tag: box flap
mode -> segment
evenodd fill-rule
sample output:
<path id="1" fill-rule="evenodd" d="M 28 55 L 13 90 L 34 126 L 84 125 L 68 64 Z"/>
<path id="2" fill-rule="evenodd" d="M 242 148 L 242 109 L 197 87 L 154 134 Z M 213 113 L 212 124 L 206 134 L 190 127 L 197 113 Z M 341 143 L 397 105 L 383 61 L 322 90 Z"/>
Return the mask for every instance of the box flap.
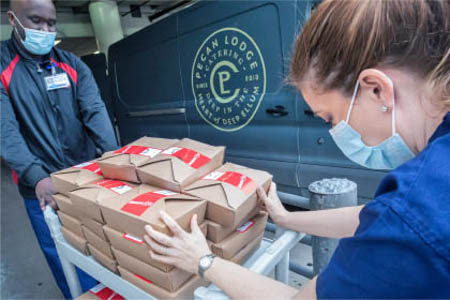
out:
<path id="1" fill-rule="evenodd" d="M 102 178 L 102 176 L 90 171 L 86 170 L 79 170 L 72 168 L 68 168 L 70 169 L 63 170 L 57 173 L 54 173 L 51 175 L 53 180 L 58 179 L 69 183 L 75 186 L 80 186 Z"/>
<path id="2" fill-rule="evenodd" d="M 196 197 L 182 194 L 143 184 L 139 188 L 139 192 L 135 196 L 127 195 L 127 200 L 121 202 L 121 210 L 132 214 L 138 216 L 153 218 L 154 217 L 159 218 L 159 211 L 162 210 L 167 211 L 166 207 L 169 202 L 178 201 L 185 201 L 187 200 L 200 201 L 200 199 Z"/>
<path id="3" fill-rule="evenodd" d="M 216 202 L 234 209 L 238 208 L 248 197 L 250 195 L 256 192 L 256 188 L 260 185 L 267 185 L 267 183 L 271 181 L 272 177 L 270 174 L 264 171 L 252 169 L 231 163 L 226 163 L 225 165 L 205 176 L 201 179 L 186 188 L 185 192 L 192 194 L 201 198 L 208 196 L 208 200 Z"/>
<path id="4" fill-rule="evenodd" d="M 132 190 L 137 186 L 133 184 L 128 182 L 117 180 L 104 179 L 79 187 L 70 193 L 85 199 L 89 199 L 95 201 L 100 201 L 104 199 L 108 199 L 127 193 Z"/>
<path id="5" fill-rule="evenodd" d="M 159 169 L 166 170 L 165 174 L 159 174 L 157 176 L 180 183 L 182 182 L 198 169 L 208 164 L 212 158 L 224 152 L 225 148 L 221 146 L 217 147 L 202 143 L 189 139 L 185 138 L 171 147 L 166 149 L 152 159 L 148 162 L 140 165 L 142 170 L 154 173 Z"/>
<path id="6" fill-rule="evenodd" d="M 102 204 L 105 206 L 124 213 L 150 221 L 154 224 L 164 226 L 164 223 L 160 219 L 159 211 L 163 210 L 173 217 L 176 218 L 185 213 L 190 201 L 203 201 L 196 197 L 182 194 L 170 191 L 144 184 L 141 185 L 120 197 L 119 201 L 113 201 Z"/>
<path id="7" fill-rule="evenodd" d="M 109 154 L 105 157 L 102 157 L 99 161 L 102 163 L 107 163 L 117 165 L 133 165 L 135 166 L 146 163 L 165 149 L 179 141 L 175 139 L 170 139 L 147 137 L 143 137 Z"/>

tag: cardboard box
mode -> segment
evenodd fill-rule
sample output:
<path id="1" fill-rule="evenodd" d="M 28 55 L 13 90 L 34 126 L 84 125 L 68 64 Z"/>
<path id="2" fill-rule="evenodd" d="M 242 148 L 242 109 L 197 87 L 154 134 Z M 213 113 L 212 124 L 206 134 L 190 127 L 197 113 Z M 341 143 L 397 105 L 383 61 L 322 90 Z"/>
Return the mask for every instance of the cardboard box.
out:
<path id="1" fill-rule="evenodd" d="M 55 188 L 59 193 L 63 194 L 68 195 L 68 193 L 81 186 L 92 182 L 97 181 L 103 178 L 102 173 L 96 161 L 95 160 L 84 163 L 62 170 L 51 174 L 52 181 Z"/>
<path id="2" fill-rule="evenodd" d="M 233 232 L 236 228 L 237 227 L 231 226 L 224 226 L 209 220 L 207 220 L 208 225 L 207 238 L 213 242 L 216 243 L 220 242 Z M 240 226 L 247 222 L 254 217 L 260 212 L 260 207 L 258 206 L 250 212 L 238 226 Z"/>
<path id="3" fill-rule="evenodd" d="M 77 300 L 103 300 L 107 299 L 114 300 L 125 300 L 125 298 L 118 294 L 116 292 L 100 283 L 85 293 L 74 299 Z"/>
<path id="4" fill-rule="evenodd" d="M 101 201 L 100 206 L 106 222 L 109 226 L 119 231 L 127 233 L 142 239 L 145 234 L 145 225 L 150 224 L 154 229 L 169 235 L 170 231 L 160 218 L 160 211 L 163 210 L 175 219 L 182 228 L 187 229 L 190 227 L 190 221 L 193 215 L 197 214 L 199 223 L 203 222 L 207 202 L 192 196 L 175 193 L 170 191 L 147 185 L 141 184 L 140 186 L 120 196 L 118 200 L 110 201 Z"/>
<path id="5" fill-rule="evenodd" d="M 202 279 L 198 276 L 194 276 L 181 286 L 179 290 L 175 292 L 171 292 L 167 291 L 153 283 L 149 280 L 131 272 L 119 266 L 118 268 L 120 273 L 121 277 L 143 290 L 153 296 L 159 299 L 194 299 L 194 292 L 199 286 L 204 286 L 208 283 Z"/>
<path id="6" fill-rule="evenodd" d="M 172 146 L 180 140 L 174 139 L 168 139 L 147 137 L 143 137 L 117 150 L 97 160 L 105 178 L 122 180 L 139 183 L 140 181 L 137 175 L 136 170 L 136 166 L 148 163 L 151 159 L 164 150 Z"/>
<path id="7" fill-rule="evenodd" d="M 82 225 L 81 221 L 59 210 L 57 212 L 63 226 L 79 236 L 83 238 L 85 238 L 85 237 L 82 230 Z"/>
<path id="8" fill-rule="evenodd" d="M 89 251 L 96 261 L 102 265 L 106 268 L 115 273 L 118 274 L 117 263 L 115 259 L 112 259 L 104 254 L 99 250 L 92 245 L 88 244 Z"/>
<path id="9" fill-rule="evenodd" d="M 205 176 L 196 182 L 184 189 L 184 193 L 208 200 L 208 205 L 206 215 L 206 219 L 213 221 L 224 226 L 237 227 L 245 218 L 258 204 L 256 190 L 257 186 L 262 186 L 267 192 L 270 187 L 272 179 L 272 175 L 264 171 L 247 168 L 236 164 L 226 163 L 225 165 Z"/>
<path id="10" fill-rule="evenodd" d="M 165 272 L 168 272 L 174 268 L 172 265 L 165 264 L 152 260 L 149 254 L 149 247 L 146 242 L 142 239 L 129 234 L 120 232 L 106 225 L 104 226 L 104 230 L 112 246 L 116 249 L 126 253 L 129 255 L 134 257 L 147 264 L 149 264 Z M 199 226 L 205 236 L 207 229 L 207 225 L 205 221 L 204 223 Z"/>
<path id="11" fill-rule="evenodd" d="M 130 270 L 135 274 L 151 280 L 154 284 L 170 292 L 174 292 L 178 290 L 185 282 L 191 278 L 193 274 L 177 268 L 173 268 L 171 271 L 167 272 L 162 271 L 131 256 L 119 250 L 113 248 L 114 254 L 120 267 Z"/>
<path id="12" fill-rule="evenodd" d="M 222 241 L 218 243 L 213 244 L 211 249 L 213 253 L 225 259 L 230 259 L 233 257 L 251 241 L 258 237 L 262 233 L 264 232 L 268 214 L 266 212 L 262 212 L 257 216 L 250 221 L 246 223 L 238 228 L 230 235 Z"/>
<path id="13" fill-rule="evenodd" d="M 140 178 L 141 182 L 167 189 L 179 192 L 185 187 L 222 165 L 226 148 L 222 146 L 217 147 L 212 146 L 189 139 L 184 139 L 171 147 L 163 151 L 148 162 L 139 166 L 137 170 L 138 177 Z"/>
<path id="14" fill-rule="evenodd" d="M 56 194 L 52 196 L 58 206 L 58 209 L 66 214 L 78 219 L 82 213 L 78 210 L 78 209 L 72 202 L 68 196 L 61 194 Z"/>
<path id="15" fill-rule="evenodd" d="M 70 198 L 72 202 L 83 215 L 96 221 L 101 223 L 105 223 L 99 205 L 99 203 L 103 201 L 108 202 L 113 202 L 118 201 L 119 196 L 128 193 L 134 189 L 136 185 L 127 182 L 107 179 L 103 179 L 81 187 L 69 193 Z"/>
<path id="16" fill-rule="evenodd" d="M 249 243 L 234 256 L 230 261 L 241 265 L 259 248 L 264 235 L 264 231 L 256 238 Z"/>
<path id="17" fill-rule="evenodd" d="M 110 244 L 99 237 L 89 229 L 87 227 L 83 226 L 83 232 L 85 237 L 89 244 L 90 244 L 105 255 L 112 259 L 116 259 L 115 258 L 111 249 L 111 245 Z"/>
<path id="18" fill-rule="evenodd" d="M 105 234 L 103 228 L 104 224 L 91 219 L 87 217 L 81 217 L 81 220 L 82 224 L 103 240 L 107 242 L 109 242 L 106 235 Z"/>
<path id="19" fill-rule="evenodd" d="M 66 241 L 76 249 L 82 253 L 86 255 L 89 255 L 89 251 L 87 245 L 87 241 L 83 238 L 77 235 L 66 228 L 65 227 L 61 227 L 61 231 Z"/>

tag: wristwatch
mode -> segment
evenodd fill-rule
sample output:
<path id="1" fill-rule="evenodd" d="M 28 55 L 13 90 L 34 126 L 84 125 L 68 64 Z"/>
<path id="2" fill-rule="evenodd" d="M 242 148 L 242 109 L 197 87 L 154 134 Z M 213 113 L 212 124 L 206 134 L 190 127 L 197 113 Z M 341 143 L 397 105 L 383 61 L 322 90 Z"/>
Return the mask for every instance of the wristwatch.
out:
<path id="1" fill-rule="evenodd" d="M 200 258 L 198 272 L 201 278 L 203 278 L 204 274 L 211 266 L 216 255 L 214 254 L 209 254 Z"/>

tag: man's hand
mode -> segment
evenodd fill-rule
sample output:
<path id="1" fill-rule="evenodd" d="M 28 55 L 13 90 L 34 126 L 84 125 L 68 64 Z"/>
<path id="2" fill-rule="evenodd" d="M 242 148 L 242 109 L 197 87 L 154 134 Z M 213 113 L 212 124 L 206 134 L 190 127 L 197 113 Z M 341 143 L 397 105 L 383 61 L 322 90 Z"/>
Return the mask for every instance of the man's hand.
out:
<path id="1" fill-rule="evenodd" d="M 279 198 L 277 194 L 276 184 L 272 182 L 270 189 L 267 196 L 262 187 L 258 187 L 257 192 L 259 199 L 262 200 L 262 204 L 263 208 L 267 211 L 272 219 L 277 225 L 282 226 L 282 222 L 287 220 L 285 220 L 289 213 L 284 207 Z"/>
<path id="2" fill-rule="evenodd" d="M 57 205 L 53 198 L 52 194 L 53 196 L 57 192 L 54 186 L 50 177 L 47 177 L 38 182 L 35 188 L 35 192 L 39 200 L 41 208 L 44 212 L 46 203 L 48 203 L 52 208 L 56 210 L 57 209 Z"/>

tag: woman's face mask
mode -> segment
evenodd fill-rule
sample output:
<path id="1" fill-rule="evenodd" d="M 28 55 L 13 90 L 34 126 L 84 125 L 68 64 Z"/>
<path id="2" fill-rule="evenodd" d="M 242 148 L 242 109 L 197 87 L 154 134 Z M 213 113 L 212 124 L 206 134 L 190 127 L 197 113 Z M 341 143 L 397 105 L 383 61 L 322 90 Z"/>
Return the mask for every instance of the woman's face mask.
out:
<path id="1" fill-rule="evenodd" d="M 11 13 L 14 17 L 15 21 L 17 22 L 17 26 L 21 27 L 25 33 L 25 38 L 23 40 L 16 27 L 14 29 L 21 40 L 22 44 L 26 50 L 35 55 L 44 55 L 49 53 L 54 45 L 56 36 L 56 32 L 49 32 L 45 31 L 26 28 L 22 25 L 20 21 L 12 11 Z"/>
<path id="2" fill-rule="evenodd" d="M 378 145 L 374 146 L 367 146 L 362 140 L 360 134 L 349 125 L 349 121 L 356 97 L 359 85 L 359 80 L 356 84 L 351 102 L 347 114 L 346 120 L 341 121 L 329 131 L 333 139 L 342 152 L 351 160 L 365 167 L 372 169 L 393 169 L 415 156 L 399 134 L 396 131 L 395 102 L 393 96 L 392 103 L 392 135 Z M 391 84 L 393 88 L 392 80 L 389 80 Z"/>

